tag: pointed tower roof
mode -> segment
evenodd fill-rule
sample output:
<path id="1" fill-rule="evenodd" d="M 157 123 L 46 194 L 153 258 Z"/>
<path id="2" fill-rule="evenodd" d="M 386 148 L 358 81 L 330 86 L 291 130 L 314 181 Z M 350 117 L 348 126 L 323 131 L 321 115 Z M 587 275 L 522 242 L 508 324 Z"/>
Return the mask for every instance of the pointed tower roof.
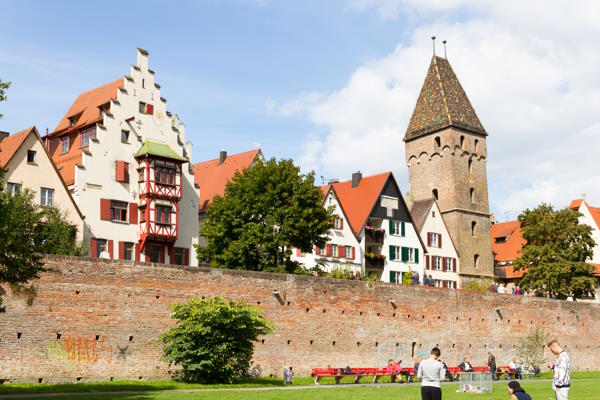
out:
<path id="1" fill-rule="evenodd" d="M 405 135 L 404 140 L 407 141 L 451 126 L 467 130 L 478 134 L 487 135 L 467 96 L 447 59 L 437 56 L 433 56 L 430 66 L 419 96 Z"/>

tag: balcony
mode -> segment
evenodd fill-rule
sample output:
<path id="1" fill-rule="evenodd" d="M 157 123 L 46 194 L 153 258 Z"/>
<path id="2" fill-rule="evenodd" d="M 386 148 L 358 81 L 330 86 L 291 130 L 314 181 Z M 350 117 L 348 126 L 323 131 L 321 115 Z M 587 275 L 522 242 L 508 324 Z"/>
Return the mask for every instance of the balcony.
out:
<path id="1" fill-rule="evenodd" d="M 383 244 L 383 242 L 385 234 L 385 229 L 376 227 L 369 225 L 368 224 L 365 228 L 365 236 L 366 240 L 370 243 Z"/>
<path id="2" fill-rule="evenodd" d="M 378 253 L 369 252 L 365 253 L 365 267 L 368 268 L 381 269 L 384 267 L 385 261 L 385 257 L 384 255 L 379 253 Z"/>

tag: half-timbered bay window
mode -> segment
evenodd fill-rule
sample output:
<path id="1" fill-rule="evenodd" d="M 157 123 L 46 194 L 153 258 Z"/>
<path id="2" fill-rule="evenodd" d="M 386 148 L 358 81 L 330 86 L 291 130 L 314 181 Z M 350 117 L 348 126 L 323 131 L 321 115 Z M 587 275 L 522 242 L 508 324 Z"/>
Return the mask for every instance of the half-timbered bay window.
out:
<path id="1" fill-rule="evenodd" d="M 127 222 L 127 217 L 128 203 L 126 202 L 111 200 L 110 211 L 110 217 L 112 221 Z"/>
<path id="2" fill-rule="evenodd" d="M 171 206 L 160 205 L 156 205 L 156 223 L 159 224 L 166 225 L 170 225 Z"/>
<path id="3" fill-rule="evenodd" d="M 156 167 L 155 172 L 155 180 L 157 184 L 168 185 L 175 185 L 175 169 L 166 167 Z"/>
<path id="4" fill-rule="evenodd" d="M 89 146 L 89 144 L 90 140 L 96 138 L 96 126 L 91 126 L 89 127 L 83 128 L 80 133 L 81 139 L 81 147 L 85 147 Z"/>

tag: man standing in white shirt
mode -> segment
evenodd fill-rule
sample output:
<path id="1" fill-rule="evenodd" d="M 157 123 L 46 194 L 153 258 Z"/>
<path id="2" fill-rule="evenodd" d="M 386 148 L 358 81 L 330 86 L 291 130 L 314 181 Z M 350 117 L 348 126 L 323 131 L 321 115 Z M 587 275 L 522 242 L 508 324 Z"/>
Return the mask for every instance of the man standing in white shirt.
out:
<path id="1" fill-rule="evenodd" d="M 429 359 L 421 361 L 418 368 L 417 375 L 422 381 L 421 396 L 423 400 L 442 400 L 441 383 L 445 378 L 445 370 L 441 362 L 438 360 L 441 355 L 440 348 L 434 347 L 431 351 Z"/>
<path id="2" fill-rule="evenodd" d="M 568 400 L 568 396 L 570 388 L 570 360 L 568 355 L 556 340 L 553 340 L 547 344 L 553 354 L 558 356 L 554 365 L 549 365 L 550 368 L 554 370 L 553 383 L 553 388 L 557 400 Z"/>
<path id="3" fill-rule="evenodd" d="M 99 258 L 102 259 L 109 259 L 111 258 L 109 252 L 107 250 L 107 245 L 104 245 L 103 249 L 99 255 Z"/>

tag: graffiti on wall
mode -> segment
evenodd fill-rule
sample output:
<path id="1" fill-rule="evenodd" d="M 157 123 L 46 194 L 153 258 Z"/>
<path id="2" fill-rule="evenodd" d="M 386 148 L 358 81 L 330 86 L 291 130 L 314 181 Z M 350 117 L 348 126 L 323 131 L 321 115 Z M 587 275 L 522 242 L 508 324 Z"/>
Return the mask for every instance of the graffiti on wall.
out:
<path id="1" fill-rule="evenodd" d="M 56 360 L 61 360 L 70 363 L 74 363 L 81 366 L 94 365 L 100 362 L 104 362 L 109 366 L 112 362 L 113 348 L 107 341 L 105 337 L 98 337 L 94 338 L 80 337 L 68 335 L 63 338 L 53 342 L 47 347 L 46 352 L 49 359 Z"/>

